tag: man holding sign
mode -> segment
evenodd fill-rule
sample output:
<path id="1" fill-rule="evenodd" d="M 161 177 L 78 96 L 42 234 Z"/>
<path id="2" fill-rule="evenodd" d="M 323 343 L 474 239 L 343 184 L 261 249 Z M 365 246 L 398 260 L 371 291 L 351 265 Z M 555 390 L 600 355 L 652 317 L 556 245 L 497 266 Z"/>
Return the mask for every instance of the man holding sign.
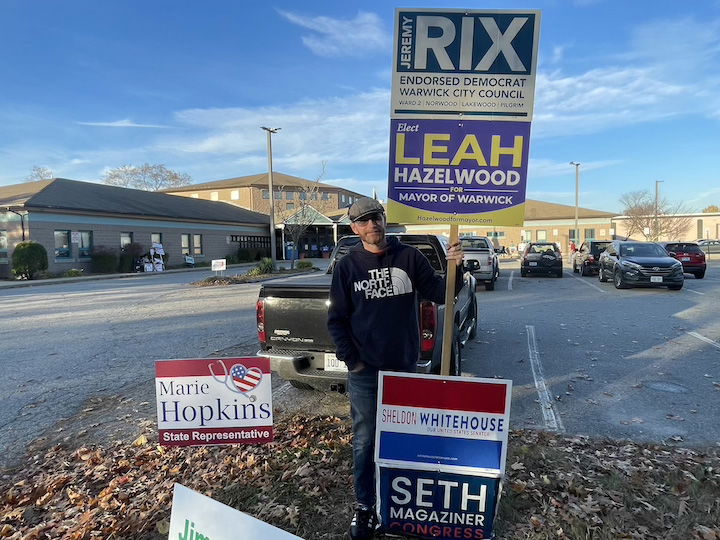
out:
<path id="1" fill-rule="evenodd" d="M 359 236 L 361 242 L 350 249 L 349 253 L 338 262 L 333 273 L 328 314 L 328 328 L 337 348 L 337 357 L 346 363 L 353 425 L 354 480 L 357 506 L 348 532 L 353 540 L 371 539 L 377 525 L 375 507 L 375 467 L 373 462 L 379 370 L 414 372 L 420 354 L 419 343 L 418 307 L 420 297 L 442 305 L 445 300 L 445 280 L 435 272 L 423 254 L 413 247 L 402 244 L 396 238 L 385 236 L 386 220 L 383 206 L 373 198 L 361 198 L 352 205 L 348 212 L 352 231 Z M 449 247 L 447 258 L 459 267 L 463 261 L 463 252 L 459 242 Z M 456 293 L 462 288 L 462 271 L 457 271 Z"/>

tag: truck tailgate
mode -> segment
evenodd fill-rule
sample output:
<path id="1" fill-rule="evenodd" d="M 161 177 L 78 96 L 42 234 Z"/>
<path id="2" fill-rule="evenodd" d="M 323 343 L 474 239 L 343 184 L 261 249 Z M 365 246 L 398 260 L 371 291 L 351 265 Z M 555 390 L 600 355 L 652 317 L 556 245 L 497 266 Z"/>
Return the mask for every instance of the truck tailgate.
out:
<path id="1" fill-rule="evenodd" d="M 328 302 L 331 275 L 310 283 L 286 284 L 279 285 L 266 284 L 261 288 L 259 299 L 265 301 L 265 326 L 268 349 L 280 349 L 284 351 L 301 350 L 326 351 L 334 351 L 335 347 L 327 329 Z"/>

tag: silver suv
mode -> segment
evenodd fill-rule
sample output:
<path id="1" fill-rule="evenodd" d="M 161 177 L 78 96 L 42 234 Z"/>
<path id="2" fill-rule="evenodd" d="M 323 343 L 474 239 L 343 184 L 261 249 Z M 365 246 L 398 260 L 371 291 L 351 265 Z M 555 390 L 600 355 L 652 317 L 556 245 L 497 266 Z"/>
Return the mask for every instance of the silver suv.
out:
<path id="1" fill-rule="evenodd" d="M 460 239 L 464 253 L 464 261 L 475 260 L 479 263 L 479 268 L 473 272 L 473 276 L 480 282 L 484 282 L 486 290 L 494 290 L 496 280 L 499 276 L 499 266 L 497 254 L 492 240 L 486 236 L 463 236 Z"/>

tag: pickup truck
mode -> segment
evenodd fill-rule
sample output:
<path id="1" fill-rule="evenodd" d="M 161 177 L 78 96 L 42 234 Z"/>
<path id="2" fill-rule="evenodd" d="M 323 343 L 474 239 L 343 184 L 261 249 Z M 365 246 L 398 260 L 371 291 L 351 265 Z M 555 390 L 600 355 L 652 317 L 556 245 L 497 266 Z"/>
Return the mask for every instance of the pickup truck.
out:
<path id="1" fill-rule="evenodd" d="M 497 254 L 493 242 L 489 237 L 481 236 L 465 236 L 460 239 L 465 254 L 464 261 L 476 260 L 478 263 L 478 268 L 472 272 L 478 282 L 483 282 L 487 291 L 494 290 L 496 280 L 499 276 L 499 264 Z"/>
<path id="2" fill-rule="evenodd" d="M 347 236 L 340 239 L 332 252 L 327 273 L 307 280 L 276 280 L 261 285 L 256 311 L 257 325 L 260 349 L 256 354 L 270 359 L 272 370 L 296 388 L 345 392 L 347 369 L 344 363 L 336 358 L 335 347 L 327 328 L 327 316 L 332 271 L 336 263 L 359 239 L 355 236 Z M 421 352 L 417 364 L 417 373 L 440 373 L 443 332 L 444 307 L 420 298 L 417 315 L 421 339 Z M 475 292 L 476 280 L 468 270 L 463 273 L 463 286 L 455 300 L 454 330 L 451 357 L 451 375 L 459 375 L 461 371 L 461 349 L 468 340 L 474 338 L 477 330 L 478 310 Z M 445 275 L 447 243 L 443 237 L 431 235 L 397 234 L 399 240 L 420 250 L 427 258 L 438 274 Z M 470 263 L 469 268 L 474 269 L 477 263 Z"/>

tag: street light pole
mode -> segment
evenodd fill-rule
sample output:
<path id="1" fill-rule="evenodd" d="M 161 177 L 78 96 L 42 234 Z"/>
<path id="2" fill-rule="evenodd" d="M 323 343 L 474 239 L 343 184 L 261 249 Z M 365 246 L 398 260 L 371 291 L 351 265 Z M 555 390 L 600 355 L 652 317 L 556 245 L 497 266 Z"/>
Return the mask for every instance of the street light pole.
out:
<path id="1" fill-rule="evenodd" d="M 659 183 L 664 182 L 655 180 L 655 199 L 654 220 L 653 237 L 654 241 L 659 241 L 658 228 L 658 222 L 659 200 Z"/>
<path id="2" fill-rule="evenodd" d="M 269 128 L 264 126 L 260 128 L 267 132 L 268 175 L 269 192 L 270 208 L 270 249 L 273 272 L 276 268 L 276 255 L 275 250 L 276 246 L 275 235 L 275 211 L 273 187 L 272 145 L 272 134 L 277 133 L 282 128 Z"/>
<path id="3" fill-rule="evenodd" d="M 573 161 L 569 163 L 575 167 L 575 209 L 574 224 L 575 236 L 574 241 L 577 243 L 579 239 L 578 218 L 579 200 L 579 184 L 580 180 L 579 175 L 579 171 L 580 163 Z"/>

